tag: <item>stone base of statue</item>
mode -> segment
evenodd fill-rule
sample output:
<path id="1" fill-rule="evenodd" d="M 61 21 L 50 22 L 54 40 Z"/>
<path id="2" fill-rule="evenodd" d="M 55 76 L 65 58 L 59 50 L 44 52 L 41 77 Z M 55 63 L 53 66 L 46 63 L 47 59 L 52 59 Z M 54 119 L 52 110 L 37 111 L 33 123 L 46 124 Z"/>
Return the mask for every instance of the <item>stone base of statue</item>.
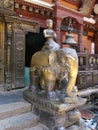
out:
<path id="1" fill-rule="evenodd" d="M 81 119 L 81 115 L 79 111 L 78 112 L 77 107 L 83 106 L 86 102 L 86 100 L 85 98 L 75 97 L 73 98 L 69 97 L 65 97 L 64 94 L 63 94 L 58 91 L 54 92 L 52 92 L 56 94 L 52 94 L 48 96 L 45 91 L 36 92 L 32 91 L 32 92 L 29 90 L 25 90 L 23 94 L 25 99 L 25 100 L 29 101 L 32 105 L 34 109 L 34 111 L 40 118 L 40 122 L 41 122 L 47 126 L 51 130 L 64 130 L 69 127 L 76 123 Z"/>

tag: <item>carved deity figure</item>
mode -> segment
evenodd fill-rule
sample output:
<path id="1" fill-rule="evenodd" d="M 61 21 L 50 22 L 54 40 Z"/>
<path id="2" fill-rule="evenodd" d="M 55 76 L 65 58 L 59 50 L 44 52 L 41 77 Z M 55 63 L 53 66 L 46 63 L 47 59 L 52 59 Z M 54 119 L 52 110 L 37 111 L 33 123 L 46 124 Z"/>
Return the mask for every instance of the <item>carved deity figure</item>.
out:
<path id="1" fill-rule="evenodd" d="M 56 36 L 57 38 L 55 31 L 51 28 L 53 28 L 53 21 L 51 19 L 47 19 L 49 20 L 46 20 L 47 29 L 46 29 L 43 31 L 44 35 L 44 36 L 46 39 L 45 45 L 44 45 L 42 49 L 43 51 L 46 50 L 51 51 L 60 49 L 60 45 L 59 44 L 55 42 Z"/>

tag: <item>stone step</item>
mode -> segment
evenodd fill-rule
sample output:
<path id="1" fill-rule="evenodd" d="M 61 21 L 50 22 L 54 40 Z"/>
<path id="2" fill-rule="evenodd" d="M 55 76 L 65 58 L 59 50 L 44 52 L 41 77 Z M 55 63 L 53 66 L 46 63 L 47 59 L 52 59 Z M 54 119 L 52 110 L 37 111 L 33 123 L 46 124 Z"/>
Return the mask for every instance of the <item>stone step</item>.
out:
<path id="1" fill-rule="evenodd" d="M 44 125 L 39 123 L 38 125 L 30 128 L 22 129 L 25 130 L 49 130 L 49 128 L 48 128 Z"/>
<path id="2" fill-rule="evenodd" d="M 30 128 L 36 126 L 39 120 L 37 116 L 31 112 L 29 112 L 24 114 L 13 116 L 14 117 L 5 118 L 7 119 L 0 120 L 0 130 L 21 130 L 25 128 Z"/>
<path id="3" fill-rule="evenodd" d="M 8 104 L 0 105 L 0 119 L 2 119 L 13 116 L 17 115 L 31 111 L 31 104 L 27 102 L 23 101 L 25 102 L 22 102 L 10 103 Z"/>

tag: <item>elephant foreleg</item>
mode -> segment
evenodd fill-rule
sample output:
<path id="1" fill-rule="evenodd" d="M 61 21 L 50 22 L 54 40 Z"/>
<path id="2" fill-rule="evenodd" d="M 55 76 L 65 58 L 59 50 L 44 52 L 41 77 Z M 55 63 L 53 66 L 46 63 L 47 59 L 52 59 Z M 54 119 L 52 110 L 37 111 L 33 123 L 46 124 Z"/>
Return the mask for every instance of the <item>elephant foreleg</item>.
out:
<path id="1" fill-rule="evenodd" d="M 77 94 L 77 90 L 75 88 L 76 77 L 69 77 L 69 78 L 66 90 L 66 95 L 70 97 L 78 95 Z"/>
<path id="2" fill-rule="evenodd" d="M 35 71 L 30 70 L 30 81 L 29 90 L 32 91 L 36 91 L 36 90 L 38 86 L 38 76 Z"/>
<path id="3" fill-rule="evenodd" d="M 66 95 L 71 97 L 72 96 L 76 96 L 77 94 L 77 93 L 74 88 L 75 86 L 77 76 L 78 70 L 78 59 L 70 58 L 72 57 L 67 57 L 67 61 L 68 65 L 67 68 L 68 66 L 68 82 L 66 90 Z"/>

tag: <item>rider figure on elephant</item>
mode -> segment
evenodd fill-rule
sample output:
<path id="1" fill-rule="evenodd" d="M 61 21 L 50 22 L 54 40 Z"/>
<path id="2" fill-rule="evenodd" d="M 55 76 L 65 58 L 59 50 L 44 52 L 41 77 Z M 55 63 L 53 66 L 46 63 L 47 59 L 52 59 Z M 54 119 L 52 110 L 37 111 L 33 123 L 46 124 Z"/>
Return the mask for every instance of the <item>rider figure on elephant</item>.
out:
<path id="1" fill-rule="evenodd" d="M 52 28 L 53 28 L 53 21 L 51 19 L 47 19 L 46 22 L 47 29 L 44 29 L 43 34 L 44 32 L 44 36 L 46 39 L 45 45 L 43 46 L 42 51 L 52 51 L 60 49 L 60 45 L 59 44 L 55 42 L 57 36 L 55 32 Z"/>

